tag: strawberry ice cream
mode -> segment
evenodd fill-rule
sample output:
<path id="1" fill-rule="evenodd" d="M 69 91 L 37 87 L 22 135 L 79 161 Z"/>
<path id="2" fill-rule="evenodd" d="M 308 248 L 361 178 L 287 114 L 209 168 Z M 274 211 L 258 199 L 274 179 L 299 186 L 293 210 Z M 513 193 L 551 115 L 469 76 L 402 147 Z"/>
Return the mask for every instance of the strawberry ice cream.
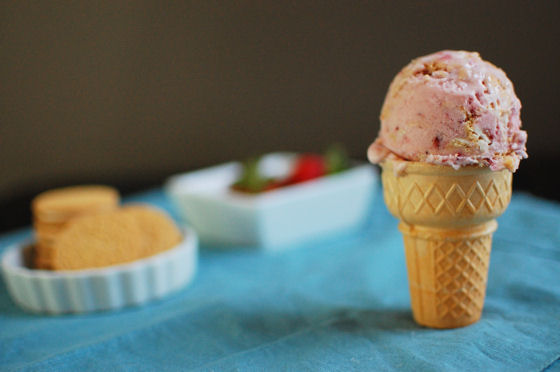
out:
<path id="1" fill-rule="evenodd" d="M 368 158 L 374 163 L 382 162 L 386 157 L 451 166 L 456 169 L 468 165 L 478 165 L 495 170 L 508 169 L 513 172 L 517 170 L 520 160 L 527 157 L 526 148 L 527 133 L 521 129 L 520 111 L 521 105 L 511 82 L 503 71 L 490 63 L 482 60 L 477 52 L 453 51 L 443 51 L 413 60 L 397 74 L 390 86 L 381 113 L 381 128 L 378 137 L 368 150 Z"/>

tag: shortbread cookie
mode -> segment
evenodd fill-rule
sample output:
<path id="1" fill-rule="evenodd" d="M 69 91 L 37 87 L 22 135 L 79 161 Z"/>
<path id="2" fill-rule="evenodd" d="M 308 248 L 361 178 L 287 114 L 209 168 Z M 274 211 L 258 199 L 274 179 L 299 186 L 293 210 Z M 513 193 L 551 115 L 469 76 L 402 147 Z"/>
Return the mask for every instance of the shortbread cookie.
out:
<path id="1" fill-rule="evenodd" d="M 36 269 L 47 270 L 53 270 L 54 268 L 51 260 L 45 260 L 35 256 L 34 259 L 33 263 L 33 267 Z"/>
<path id="2" fill-rule="evenodd" d="M 42 259 L 48 260 L 52 260 L 54 256 L 54 242 L 49 244 L 48 244 L 44 242 L 37 242 L 35 245 L 35 256 Z"/>
<path id="3" fill-rule="evenodd" d="M 130 262 L 141 258 L 144 250 L 145 239 L 142 231 L 135 218 L 119 210 L 78 218 L 70 222 L 67 228 L 58 235 L 53 246 L 53 256 L 52 265 L 55 270 L 74 270 L 103 267 Z"/>
<path id="4" fill-rule="evenodd" d="M 40 220 L 34 217 L 33 223 L 33 227 L 36 237 L 37 235 L 37 240 L 53 240 L 56 236 L 66 225 L 68 221 L 52 223 L 47 223 Z"/>
<path id="5" fill-rule="evenodd" d="M 174 247 L 181 241 L 181 234 L 174 222 L 162 211 L 152 207 L 140 205 L 135 205 L 109 212 L 81 217 L 73 220 L 57 236 L 52 246 L 52 250 L 48 250 L 52 255 L 50 262 L 54 270 L 74 270 L 103 267 L 125 263 L 148 257 Z M 43 264 L 49 262 L 48 255 L 42 255 L 39 261 Z"/>
<path id="6" fill-rule="evenodd" d="M 98 211 L 104 211 L 113 209 L 117 207 L 119 203 L 119 195 L 116 189 L 106 186 L 91 185 L 93 186 L 79 186 L 56 189 L 44 192 L 38 195 L 32 202 L 32 211 L 35 218 L 42 222 L 49 223 L 55 223 L 64 222 L 69 219 L 80 215 Z"/>
<path id="7" fill-rule="evenodd" d="M 37 196 L 32 202 L 33 224 L 37 242 L 35 249 L 35 263 L 38 268 L 48 269 L 52 267 L 52 248 L 54 240 L 66 227 L 70 220 L 83 216 L 115 210 L 119 203 L 119 196 L 117 191 L 113 188 L 105 186 L 75 186 L 47 191 Z"/>
<path id="8" fill-rule="evenodd" d="M 145 243 L 143 253 L 145 257 L 153 255 L 177 245 L 181 240 L 181 232 L 169 216 L 162 210 L 146 205 L 137 204 L 123 207 L 123 212 L 135 218 L 144 235 Z"/>

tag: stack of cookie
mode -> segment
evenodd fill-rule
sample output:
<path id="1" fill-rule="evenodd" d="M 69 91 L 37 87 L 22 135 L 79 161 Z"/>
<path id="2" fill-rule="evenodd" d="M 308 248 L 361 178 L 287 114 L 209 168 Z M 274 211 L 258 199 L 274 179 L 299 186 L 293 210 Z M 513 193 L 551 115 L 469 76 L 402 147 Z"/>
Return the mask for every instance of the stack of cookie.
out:
<path id="1" fill-rule="evenodd" d="M 69 222 L 79 217 L 110 211 L 118 207 L 120 198 L 118 192 L 113 188 L 105 186 L 77 186 L 47 191 L 37 196 L 32 203 L 33 225 L 37 242 L 35 248 L 34 263 L 36 268 L 43 269 L 53 269 L 54 251 L 53 246 L 55 239 L 68 226 Z"/>

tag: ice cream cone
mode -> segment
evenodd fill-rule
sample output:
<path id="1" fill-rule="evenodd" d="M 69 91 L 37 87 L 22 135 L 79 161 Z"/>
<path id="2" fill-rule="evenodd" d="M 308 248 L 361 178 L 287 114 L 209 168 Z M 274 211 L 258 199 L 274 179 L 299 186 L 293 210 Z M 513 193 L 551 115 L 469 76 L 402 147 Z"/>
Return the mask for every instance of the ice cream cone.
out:
<path id="1" fill-rule="evenodd" d="M 454 328 L 472 324 L 480 318 L 485 295 L 492 234 L 498 228 L 495 218 L 503 213 L 510 201 L 512 174 L 509 170 L 493 171 L 485 167 L 471 166 L 456 170 L 451 167 L 418 162 L 387 160 L 382 163 L 382 178 L 385 202 L 391 213 L 401 221 L 399 228 L 403 234 L 406 255 L 413 316 L 417 323 L 434 328 Z"/>

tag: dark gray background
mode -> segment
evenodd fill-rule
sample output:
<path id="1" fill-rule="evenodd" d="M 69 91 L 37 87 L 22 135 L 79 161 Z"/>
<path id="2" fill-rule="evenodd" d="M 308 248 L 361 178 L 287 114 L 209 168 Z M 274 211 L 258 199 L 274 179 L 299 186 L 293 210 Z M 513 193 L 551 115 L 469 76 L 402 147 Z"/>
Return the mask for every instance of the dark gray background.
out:
<path id="1" fill-rule="evenodd" d="M 170 174 L 274 150 L 320 151 L 333 142 L 343 143 L 353 157 L 365 159 L 366 148 L 377 135 L 379 110 L 392 77 L 413 58 L 443 49 L 475 50 L 508 73 L 521 100 L 523 126 L 529 133 L 529 156 L 515 176 L 515 186 L 548 198 L 560 198 L 551 177 L 560 159 L 559 132 L 560 1 L 457 2 L 453 1 L 411 2 L 296 2 L 273 1 L 235 2 L 167 2 L 146 0 L 131 2 L 1 2 L 0 13 L 0 229 L 29 224 L 28 202 L 33 195 L 47 188 L 83 182 L 97 182 L 115 185 L 125 193 L 160 184 Z"/>

